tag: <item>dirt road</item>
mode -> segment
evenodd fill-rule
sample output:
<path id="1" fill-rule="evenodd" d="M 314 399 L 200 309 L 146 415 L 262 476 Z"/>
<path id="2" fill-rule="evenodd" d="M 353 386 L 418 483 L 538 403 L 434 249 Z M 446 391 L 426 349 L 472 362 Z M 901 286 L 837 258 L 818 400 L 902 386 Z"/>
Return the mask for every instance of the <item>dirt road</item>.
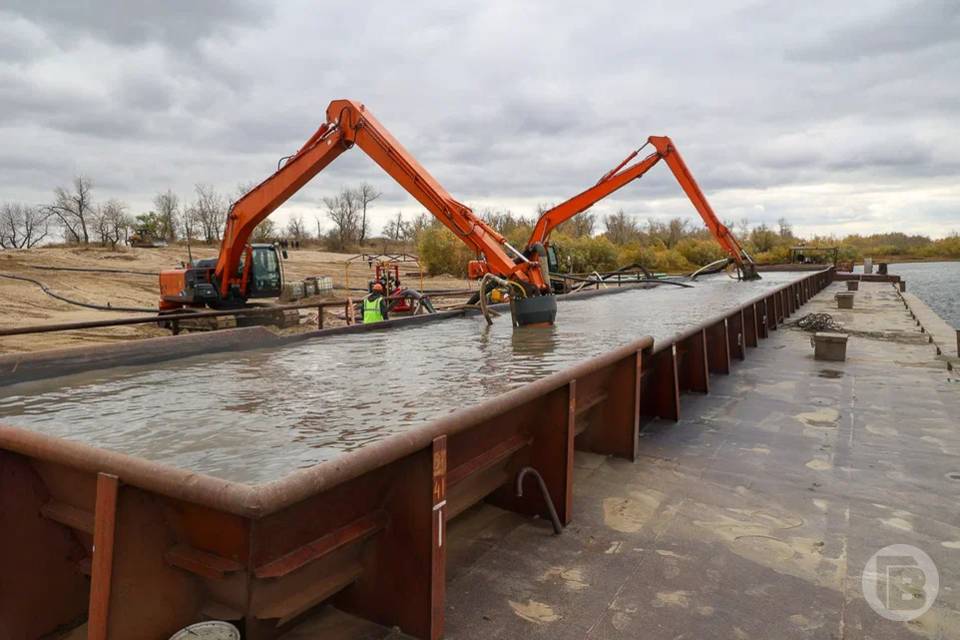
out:
<path id="1" fill-rule="evenodd" d="M 116 251 L 97 247 L 47 247 L 28 250 L 0 252 L 0 273 L 28 277 L 42 282 L 56 293 L 78 301 L 110 306 L 156 308 L 158 297 L 157 273 L 162 269 L 178 266 L 187 256 L 186 247 L 175 246 L 155 249 L 121 248 Z M 36 285 L 27 282 L 0 278 L 0 328 L 115 318 L 138 315 L 130 312 L 99 311 L 72 305 L 49 296 Z M 32 351 L 170 334 L 166 331 L 148 324 L 0 338 L 0 353 Z M 337 288 L 347 284 L 346 262 L 353 254 L 341 254 L 307 248 L 289 251 L 284 270 L 289 281 L 310 276 L 331 276 Z M 358 260 L 349 264 L 349 287 L 363 287 L 372 274 L 368 263 Z M 424 278 L 423 287 L 427 289 L 465 289 L 471 285 L 468 281 L 450 277 Z M 194 247 L 193 258 L 216 257 L 217 247 Z M 420 289 L 420 278 L 408 277 L 404 284 Z M 405 273 L 416 271 L 416 266 L 401 266 L 401 279 Z M 339 288 L 334 294 L 343 298 L 348 292 Z M 65 269 L 91 269 L 86 271 L 56 270 Z M 305 311 L 304 322 L 310 321 Z"/>

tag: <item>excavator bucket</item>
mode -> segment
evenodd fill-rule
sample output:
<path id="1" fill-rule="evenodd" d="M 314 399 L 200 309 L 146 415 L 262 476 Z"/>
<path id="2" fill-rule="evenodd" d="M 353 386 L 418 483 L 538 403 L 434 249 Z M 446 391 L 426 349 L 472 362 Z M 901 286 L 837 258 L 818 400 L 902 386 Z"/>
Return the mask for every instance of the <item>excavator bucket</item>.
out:
<path id="1" fill-rule="evenodd" d="M 557 306 L 556 297 L 551 294 L 546 294 L 514 299 L 511 304 L 511 310 L 514 326 L 520 327 L 527 326 L 549 326 L 554 324 L 557 312 Z"/>

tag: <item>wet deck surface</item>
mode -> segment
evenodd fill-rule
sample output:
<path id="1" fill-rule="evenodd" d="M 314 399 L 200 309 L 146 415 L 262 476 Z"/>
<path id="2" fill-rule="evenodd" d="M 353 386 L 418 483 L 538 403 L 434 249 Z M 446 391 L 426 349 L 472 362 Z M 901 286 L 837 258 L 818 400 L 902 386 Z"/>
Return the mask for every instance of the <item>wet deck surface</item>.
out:
<path id="1" fill-rule="evenodd" d="M 832 297 L 843 282 L 821 293 L 790 320 L 815 311 L 829 311 L 851 330 L 847 362 L 814 362 L 808 334 L 784 326 L 722 377 L 712 377 L 710 396 L 683 396 L 681 423 L 653 422 L 643 431 L 641 458 L 635 463 L 589 454 L 577 454 L 573 522 L 559 538 L 551 535 L 549 524 L 483 505 L 450 523 L 446 638 L 459 640 L 504 638 L 597 639 L 758 639 L 917 638 L 954 639 L 960 635 L 960 383 L 919 331 L 890 285 L 863 283 L 853 311 L 837 311 Z M 931 610 L 913 622 L 891 622 L 874 613 L 861 595 L 861 575 L 868 558 L 883 547 L 902 542 L 927 552 L 939 569 L 940 592 Z M 401 638 L 403 634 L 345 618 L 331 610 L 287 638 Z"/>

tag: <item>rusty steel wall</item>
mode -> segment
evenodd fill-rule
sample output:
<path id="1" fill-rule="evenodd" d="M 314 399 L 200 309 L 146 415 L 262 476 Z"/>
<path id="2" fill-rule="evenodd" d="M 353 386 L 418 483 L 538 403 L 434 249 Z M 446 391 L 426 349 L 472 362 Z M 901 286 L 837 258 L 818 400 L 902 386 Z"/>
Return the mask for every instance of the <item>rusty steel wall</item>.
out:
<path id="1" fill-rule="evenodd" d="M 709 393 L 710 374 L 726 373 L 834 277 L 832 270 L 817 272 L 750 301 L 737 310 L 693 328 L 669 342 L 655 344 L 649 336 L 505 394 L 267 484 L 253 486 L 229 482 L 0 424 L 0 621 L 0 640 L 39 637 L 86 622 L 89 640 L 163 640 L 182 627 L 207 618 L 232 621 L 252 640 L 273 639 L 287 631 L 318 605 L 329 601 L 339 608 L 418 637 L 431 640 L 443 637 L 447 522 L 481 499 L 516 512 L 571 522 L 575 448 L 635 460 L 642 425 L 655 418 L 679 420 L 682 393 Z M 551 505 L 530 481 L 520 498 L 514 488 L 519 473 L 530 467 L 538 472 Z"/>

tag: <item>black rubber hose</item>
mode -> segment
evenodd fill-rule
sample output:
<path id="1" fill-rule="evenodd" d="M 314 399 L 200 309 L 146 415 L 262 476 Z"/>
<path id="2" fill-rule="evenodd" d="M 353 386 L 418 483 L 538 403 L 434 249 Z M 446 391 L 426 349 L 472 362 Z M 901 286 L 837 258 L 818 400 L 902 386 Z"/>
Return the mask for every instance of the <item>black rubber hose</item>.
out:
<path id="1" fill-rule="evenodd" d="M 19 276 L 0 273 L 0 277 L 15 280 L 25 281 L 39 286 L 46 294 L 54 298 L 72 305 L 96 310 L 107 311 L 117 311 L 142 313 L 158 313 L 156 308 L 127 307 L 111 306 L 108 302 L 107 306 L 81 302 L 67 298 L 52 291 L 43 283 L 37 280 L 23 276 Z"/>
<path id="2" fill-rule="evenodd" d="M 154 272 L 130 270 L 106 268 L 86 268 L 64 267 L 59 267 L 31 265 L 30 268 L 39 270 L 54 271 L 82 272 L 132 274 L 137 275 L 159 276 L 159 272 Z"/>
<path id="3" fill-rule="evenodd" d="M 686 288 L 693 288 L 693 285 L 688 284 L 664 278 L 653 277 L 626 281 L 625 284 L 635 284 L 639 283 L 652 284 L 668 284 Z M 610 282 L 598 280 L 592 277 L 584 277 L 558 273 L 550 275 L 559 278 L 563 278 L 571 280 L 575 282 L 582 282 L 586 285 L 605 284 L 611 284 Z"/>

